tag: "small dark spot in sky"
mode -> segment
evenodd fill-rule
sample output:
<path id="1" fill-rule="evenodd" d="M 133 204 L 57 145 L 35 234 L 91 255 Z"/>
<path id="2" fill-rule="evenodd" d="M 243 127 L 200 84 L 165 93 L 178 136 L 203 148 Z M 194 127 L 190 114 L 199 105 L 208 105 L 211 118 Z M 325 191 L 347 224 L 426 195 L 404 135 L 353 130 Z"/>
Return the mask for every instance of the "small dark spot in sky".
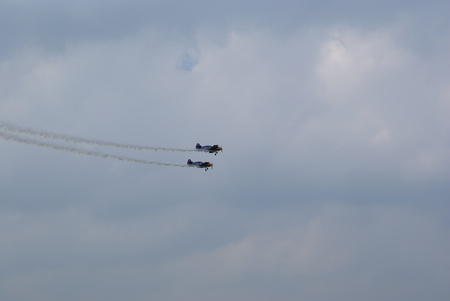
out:
<path id="1" fill-rule="evenodd" d="M 187 52 L 184 52 L 178 60 L 176 65 L 176 69 L 179 70 L 190 72 L 192 71 L 194 67 L 198 64 L 198 58 L 192 54 L 186 51 Z"/>

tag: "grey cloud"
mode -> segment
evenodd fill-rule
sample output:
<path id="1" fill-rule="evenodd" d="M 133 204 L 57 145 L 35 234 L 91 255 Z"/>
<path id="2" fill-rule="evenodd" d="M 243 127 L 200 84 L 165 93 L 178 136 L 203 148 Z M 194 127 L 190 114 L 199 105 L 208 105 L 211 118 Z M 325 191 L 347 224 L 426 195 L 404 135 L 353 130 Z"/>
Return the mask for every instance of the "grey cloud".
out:
<path id="1" fill-rule="evenodd" d="M 413 41 L 420 37 L 421 47 L 434 41 L 426 40 L 427 32 L 445 29 L 443 12 L 448 4 L 444 1 L 430 1 L 426 3 L 419 1 L 409 2 L 407 6 L 401 1 L 358 1 L 328 1 L 324 2 L 304 1 L 284 1 L 280 2 L 266 1 L 243 1 L 230 2 L 192 1 L 188 3 L 184 1 L 81 1 L 70 3 L 66 2 L 42 1 L 38 3 L 32 1 L 4 2 L 1 6 L 1 35 L 3 41 L 1 51 L 5 55 L 27 47 L 38 47 L 62 51 L 70 44 L 85 40 L 91 41 L 120 38 L 137 33 L 144 28 L 151 28 L 166 35 L 183 36 L 194 36 L 198 29 L 208 27 L 224 28 L 257 27 L 269 30 L 277 30 L 278 34 L 295 31 L 299 27 L 344 25 L 370 29 L 385 24 L 393 23 L 396 18 L 406 17 L 421 25 L 414 28 L 423 33 L 408 36 Z M 426 22 L 431 17 L 438 22 Z"/>
<path id="2" fill-rule="evenodd" d="M 448 299 L 448 184 L 449 174 L 448 137 L 448 48 L 447 21 L 441 18 L 449 4 L 436 1 L 427 4 L 420 2 L 280 2 L 237 3 L 114 1 L 108 3 L 87 1 L 69 4 L 46 2 L 23 11 L 24 4 L 3 4 L 2 9 L 2 35 L 8 43 L 2 45 L 0 119 L 28 127 L 92 139 L 167 147 L 194 147 L 195 143 L 223 145 L 225 151 L 217 156 L 192 153 L 192 159 L 213 161 L 214 171 L 143 165 L 93 158 L 1 140 L 0 175 L 1 241 L 0 297 L 4 299 L 67 300 L 164 300 L 243 299 L 375 300 Z M 74 146 L 147 160 L 186 163 L 186 154 L 129 150 L 109 150 L 106 146 Z"/>

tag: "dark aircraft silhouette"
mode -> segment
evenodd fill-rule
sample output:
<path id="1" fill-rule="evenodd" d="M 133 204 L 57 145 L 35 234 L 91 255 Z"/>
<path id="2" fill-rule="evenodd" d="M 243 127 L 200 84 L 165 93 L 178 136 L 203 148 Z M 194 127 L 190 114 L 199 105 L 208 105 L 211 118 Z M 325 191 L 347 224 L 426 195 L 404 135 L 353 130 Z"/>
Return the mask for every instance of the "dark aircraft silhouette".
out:
<path id="1" fill-rule="evenodd" d="M 211 153 L 215 153 L 216 156 L 219 151 L 223 151 L 222 147 L 221 147 L 217 145 L 212 145 L 214 146 L 209 145 L 205 145 L 203 146 L 198 143 L 196 144 L 196 148 L 198 151 L 202 151 Z"/>
<path id="2" fill-rule="evenodd" d="M 187 163 L 189 166 L 193 166 L 199 168 L 205 168 L 205 171 L 207 171 L 210 166 L 212 169 L 213 164 L 209 162 L 204 162 L 200 161 L 194 162 L 190 159 L 188 159 Z"/>

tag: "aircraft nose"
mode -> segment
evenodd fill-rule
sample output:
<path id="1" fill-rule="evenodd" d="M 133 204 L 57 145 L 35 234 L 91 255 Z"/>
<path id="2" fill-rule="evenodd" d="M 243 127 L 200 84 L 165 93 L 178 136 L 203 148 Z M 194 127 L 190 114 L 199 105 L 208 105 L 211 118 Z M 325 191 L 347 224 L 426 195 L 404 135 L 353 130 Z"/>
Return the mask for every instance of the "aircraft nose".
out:
<path id="1" fill-rule="evenodd" d="M 211 163 L 209 163 L 208 166 L 213 166 L 213 164 Z"/>

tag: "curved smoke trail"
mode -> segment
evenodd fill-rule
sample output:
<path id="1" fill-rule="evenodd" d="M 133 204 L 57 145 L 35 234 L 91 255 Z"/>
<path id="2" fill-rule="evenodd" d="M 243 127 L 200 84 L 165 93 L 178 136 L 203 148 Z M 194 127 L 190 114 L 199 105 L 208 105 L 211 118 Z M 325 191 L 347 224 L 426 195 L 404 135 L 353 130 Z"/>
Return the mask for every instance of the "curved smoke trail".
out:
<path id="1" fill-rule="evenodd" d="M 132 158 L 103 153 L 84 150 L 82 149 L 60 146 L 28 139 L 21 138 L 14 135 L 4 133 L 0 132 L 0 138 L 6 140 L 13 141 L 21 143 L 34 145 L 42 147 L 49 148 L 57 150 L 71 152 L 77 154 L 85 155 L 103 158 L 110 158 L 115 159 L 121 161 L 133 162 L 137 163 L 146 164 L 166 166 L 185 167 L 192 167 L 186 164 L 179 164 L 150 161 Z"/>
<path id="2" fill-rule="evenodd" d="M 35 136 L 40 137 L 46 139 L 57 140 L 61 140 L 67 142 L 81 143 L 93 145 L 106 146 L 129 149 L 142 150 L 164 151 L 187 152 L 196 152 L 199 150 L 193 149 L 189 149 L 167 148 L 160 147 L 144 146 L 129 144 L 123 144 L 111 142 L 102 141 L 93 139 L 89 139 L 76 137 L 60 134 L 35 130 L 21 127 L 13 125 L 12 124 L 0 121 L 0 129 L 10 132 L 15 133 L 26 134 Z"/>

